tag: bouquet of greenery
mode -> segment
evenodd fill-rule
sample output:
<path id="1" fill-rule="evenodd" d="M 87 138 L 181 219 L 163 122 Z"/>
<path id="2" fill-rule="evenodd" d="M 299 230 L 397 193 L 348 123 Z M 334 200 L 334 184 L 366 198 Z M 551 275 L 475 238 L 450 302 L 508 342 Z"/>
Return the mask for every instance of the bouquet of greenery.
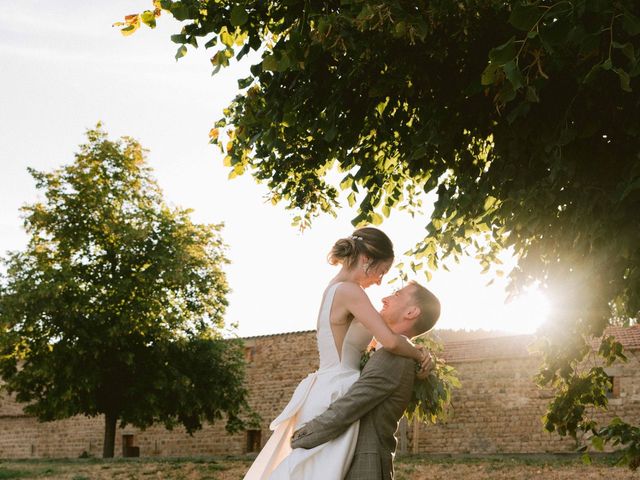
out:
<path id="1" fill-rule="evenodd" d="M 415 416 L 419 421 L 434 423 L 446 420 L 448 408 L 450 404 L 453 389 L 462 387 L 455 368 L 449 365 L 440 357 L 443 349 L 441 344 L 429 337 L 419 337 L 414 342 L 423 345 L 432 354 L 434 366 L 426 378 L 415 380 L 411 399 L 405 411 L 405 416 L 411 421 Z"/>
<path id="2" fill-rule="evenodd" d="M 452 390 L 461 386 L 455 368 L 449 365 L 437 355 L 442 353 L 442 345 L 429 337 L 418 337 L 414 342 L 423 346 L 432 354 L 434 365 L 428 376 L 424 379 L 416 378 L 414 385 L 411 399 L 405 411 L 405 416 L 411 421 L 415 416 L 419 421 L 434 423 L 446 420 L 448 407 L 451 399 Z M 360 366 L 362 370 L 374 349 L 369 348 L 362 354 Z"/>

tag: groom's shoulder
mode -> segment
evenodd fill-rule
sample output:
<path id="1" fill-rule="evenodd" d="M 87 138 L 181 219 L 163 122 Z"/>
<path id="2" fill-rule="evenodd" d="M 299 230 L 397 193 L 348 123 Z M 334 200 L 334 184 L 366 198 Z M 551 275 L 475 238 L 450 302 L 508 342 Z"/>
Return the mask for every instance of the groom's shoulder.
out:
<path id="1" fill-rule="evenodd" d="M 386 357 L 392 357 L 392 358 L 401 360 L 406 361 L 414 361 L 413 359 L 403 356 L 394 353 L 387 350 L 386 348 L 382 347 L 375 351 L 376 355 L 380 353 L 381 353 Z"/>
<path id="2" fill-rule="evenodd" d="M 413 364 L 416 362 L 413 359 L 398 355 L 381 348 L 375 352 L 375 353 L 371 358 L 373 359 L 377 357 L 376 363 L 383 364 L 391 364 L 399 366 Z"/>

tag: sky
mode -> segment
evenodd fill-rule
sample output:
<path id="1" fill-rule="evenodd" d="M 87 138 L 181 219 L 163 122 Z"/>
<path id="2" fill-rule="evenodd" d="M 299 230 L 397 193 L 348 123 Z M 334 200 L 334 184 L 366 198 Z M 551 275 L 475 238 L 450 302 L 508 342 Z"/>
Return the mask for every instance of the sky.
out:
<path id="1" fill-rule="evenodd" d="M 19 208 L 40 198 L 26 167 L 48 172 L 72 162 L 87 130 L 102 122 L 111 139 L 126 135 L 136 138 L 149 152 L 148 161 L 169 205 L 193 209 L 192 220 L 201 223 L 224 223 L 223 236 L 231 264 L 225 268 L 231 289 L 226 323 L 238 325 L 232 332 L 242 337 L 314 329 L 322 291 L 339 270 L 326 262 L 327 253 L 337 239 L 351 235 L 355 210 L 345 207 L 338 211 L 338 219 L 325 214 L 303 233 L 291 225 L 295 213 L 266 201 L 266 188 L 247 175 L 230 180 L 218 149 L 208 143 L 208 132 L 237 92 L 237 79 L 245 77 L 255 56 L 212 77 L 208 51 L 192 49 L 177 62 L 174 57 L 178 46 L 170 41 L 169 36 L 179 32 L 180 24 L 166 14 L 159 18 L 155 31 L 144 27 L 128 38 L 111 25 L 125 16 L 151 8 L 151 0 L 112 0 L 105 2 L 58 0 L 54 2 L 0 0 L 0 211 L 0 254 L 25 248 L 27 238 L 22 228 Z M 437 328 L 500 330 L 515 333 L 532 333 L 545 317 L 546 300 L 534 291 L 505 305 L 505 279 L 499 278 L 491 285 L 475 260 L 466 260 L 447 271 L 435 272 L 430 283 L 420 274 L 414 278 L 434 292 L 442 301 L 442 315 Z M 379 227 L 392 238 L 398 258 L 424 236 L 429 208 L 423 217 L 412 218 L 397 211 Z M 393 271 L 380 285 L 366 289 L 375 307 L 381 307 L 380 299 L 398 286 L 384 283 L 393 276 Z M 505 254 L 507 265 L 515 261 Z"/>

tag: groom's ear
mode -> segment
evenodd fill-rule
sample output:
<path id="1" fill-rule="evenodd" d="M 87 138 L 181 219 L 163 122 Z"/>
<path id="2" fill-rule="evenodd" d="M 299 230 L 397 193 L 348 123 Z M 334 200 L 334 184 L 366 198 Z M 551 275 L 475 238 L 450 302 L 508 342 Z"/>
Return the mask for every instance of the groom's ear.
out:
<path id="1" fill-rule="evenodd" d="M 413 320 L 417 319 L 419 316 L 421 312 L 420 308 L 414 305 L 414 306 L 409 307 L 405 315 L 407 319 Z"/>

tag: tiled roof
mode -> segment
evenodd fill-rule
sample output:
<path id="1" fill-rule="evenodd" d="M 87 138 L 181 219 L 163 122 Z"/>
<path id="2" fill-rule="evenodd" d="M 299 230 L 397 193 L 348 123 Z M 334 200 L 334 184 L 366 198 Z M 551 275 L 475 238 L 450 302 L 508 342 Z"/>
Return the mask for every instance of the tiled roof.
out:
<path id="1" fill-rule="evenodd" d="M 315 334 L 316 330 L 303 330 L 299 331 L 285 332 L 270 334 L 265 334 L 246 337 L 242 337 L 243 340 L 250 340 L 259 338 L 263 338 L 281 336 L 290 335 L 311 334 L 311 333 Z"/>
<path id="2" fill-rule="evenodd" d="M 514 336 L 504 336 L 462 341 L 446 342 L 444 346 L 444 351 L 442 355 L 446 361 L 451 363 L 486 360 L 495 360 L 515 358 L 526 358 L 531 354 L 529 350 L 535 340 L 535 335 L 516 335 Z M 640 349 L 640 324 L 630 327 L 610 327 L 606 330 L 606 334 L 611 334 L 620 342 L 626 350 L 633 350 Z M 248 340 L 289 335 L 305 335 L 314 334 L 316 330 L 305 330 L 301 331 L 287 332 L 273 334 L 267 334 L 242 338 Z M 598 348 L 600 342 L 596 339 L 592 343 L 593 347 Z"/>
<path id="3" fill-rule="evenodd" d="M 534 341 L 534 335 L 519 335 L 517 336 L 501 337 L 489 338 L 456 342 L 449 342 L 444 345 L 444 351 L 442 355 L 447 362 L 452 363 L 470 361 L 476 361 L 490 359 L 497 359 L 520 358 L 530 356 L 529 347 Z"/>
<path id="4" fill-rule="evenodd" d="M 443 356 L 449 363 L 495 359 L 523 358 L 530 355 L 529 349 L 535 340 L 535 335 L 520 335 L 516 336 L 500 337 L 445 343 Z M 630 327 L 610 327 L 605 331 L 605 335 L 613 335 L 623 346 L 627 350 L 633 350 L 640 349 L 640 324 Z M 593 348 L 598 348 L 599 340 L 595 338 L 592 342 Z"/>
<path id="5" fill-rule="evenodd" d="M 640 348 L 640 324 L 629 327 L 609 327 L 605 332 L 605 334 L 613 335 L 616 339 L 618 341 L 622 344 L 625 349 L 631 350 Z"/>

